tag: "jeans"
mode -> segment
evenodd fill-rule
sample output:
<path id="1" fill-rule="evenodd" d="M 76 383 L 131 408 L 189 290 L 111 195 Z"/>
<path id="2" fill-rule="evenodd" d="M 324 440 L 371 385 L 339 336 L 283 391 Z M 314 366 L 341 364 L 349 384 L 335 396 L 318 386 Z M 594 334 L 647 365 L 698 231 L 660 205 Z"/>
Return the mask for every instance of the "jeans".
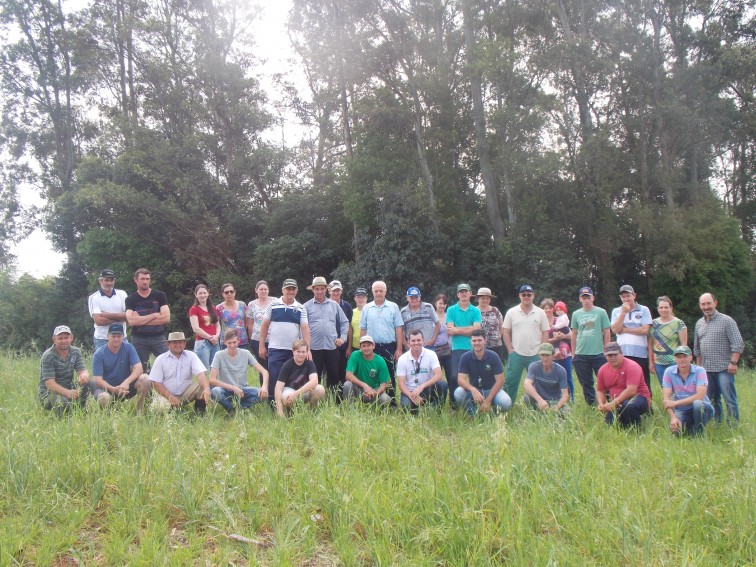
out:
<path id="1" fill-rule="evenodd" d="M 574 402 L 574 383 L 572 371 L 572 356 L 559 360 L 553 361 L 558 364 L 564 368 L 567 374 L 568 388 L 570 398 L 570 402 Z"/>
<path id="2" fill-rule="evenodd" d="M 593 374 L 597 374 L 600 368 L 606 363 L 606 359 L 602 352 L 595 355 L 573 355 L 573 364 L 578 380 L 582 387 L 585 400 L 588 405 L 596 406 L 596 393 L 594 385 Z"/>
<path id="3" fill-rule="evenodd" d="M 503 389 L 511 400 L 517 399 L 517 395 L 522 377 L 523 371 L 526 371 L 528 367 L 531 363 L 539 361 L 539 355 L 527 356 L 521 355 L 513 351 L 509 356 L 506 368 L 506 377 Z"/>
<path id="4" fill-rule="evenodd" d="M 613 425 L 615 418 L 615 413 L 620 425 L 624 428 L 635 426 L 640 426 L 642 415 L 648 412 L 649 406 L 648 400 L 644 397 L 639 395 L 635 395 L 630 399 L 625 401 L 618 405 L 614 412 L 607 412 L 605 415 L 605 422 L 609 425 Z"/>
<path id="5" fill-rule="evenodd" d="M 712 418 L 714 414 L 714 408 L 710 402 L 703 400 L 695 400 L 693 404 L 675 408 L 674 411 L 677 418 L 681 421 L 683 430 L 694 435 L 703 433 L 704 427 Z"/>
<path id="6" fill-rule="evenodd" d="M 103 339 L 93 338 L 94 343 L 94 347 L 95 351 L 100 348 L 100 347 L 105 346 L 109 343 L 108 342 L 107 338 Z"/>
<path id="7" fill-rule="evenodd" d="M 213 345 L 209 340 L 201 339 L 196 339 L 194 347 L 194 353 L 198 356 L 205 367 L 209 372 L 214 356 L 219 350 L 219 344 Z"/>
<path id="8" fill-rule="evenodd" d="M 238 405 L 243 409 L 247 409 L 256 403 L 261 401 L 258 395 L 259 388 L 251 387 L 242 387 L 243 397 L 237 398 L 232 391 L 221 387 L 214 387 L 211 391 L 211 398 L 222 406 L 227 412 L 231 412 L 238 399 Z"/>
<path id="9" fill-rule="evenodd" d="M 440 381 L 425 389 L 420 394 L 421 398 L 431 405 L 438 407 L 443 407 L 448 393 L 448 387 L 447 383 L 443 381 Z M 413 403 L 409 397 L 402 393 L 400 397 L 400 403 L 403 408 L 413 410 L 419 407 Z"/>
<path id="10" fill-rule="evenodd" d="M 369 404 L 373 404 L 377 403 L 378 405 L 385 406 L 390 405 L 392 398 L 387 394 L 385 392 L 371 399 L 364 396 L 363 391 L 360 387 L 351 382 L 347 381 L 342 385 L 342 392 L 343 400 L 347 402 L 354 398 L 359 398 L 364 403 Z"/>
<path id="11" fill-rule="evenodd" d="M 443 375 L 448 384 L 452 371 L 452 357 L 453 356 L 449 355 L 444 357 L 439 357 L 439 362 L 443 370 Z"/>
<path id="12" fill-rule="evenodd" d="M 645 382 L 650 394 L 651 392 L 650 370 L 649 368 L 649 359 L 646 357 L 639 357 L 625 356 L 625 358 L 629 359 L 637 363 L 641 368 L 643 372 Z"/>
<path id="13" fill-rule="evenodd" d="M 461 387 L 457 387 L 454 392 L 454 396 L 457 406 L 463 407 L 470 416 L 474 416 L 478 410 L 478 405 L 474 400 L 471 392 Z M 512 406 L 512 400 L 502 388 L 495 396 L 492 402 L 492 407 L 498 408 L 502 412 L 508 411 Z M 491 389 L 485 389 L 480 391 L 484 397 L 488 397 Z"/>
<path id="14" fill-rule="evenodd" d="M 707 372 L 708 384 L 708 396 L 714 408 L 714 418 L 717 423 L 722 421 L 723 412 L 721 398 L 724 397 L 728 415 L 727 420 L 729 424 L 732 420 L 739 422 L 739 409 L 736 389 L 735 386 L 735 375 L 731 374 L 726 371 L 721 372 Z"/>
<path id="15" fill-rule="evenodd" d="M 665 372 L 667 368 L 668 368 L 674 365 L 672 364 L 668 365 L 654 364 L 654 367 L 660 386 L 662 385 L 664 372 Z"/>
<path id="16" fill-rule="evenodd" d="M 275 388 L 280 371 L 285 362 L 293 358 L 293 351 L 289 349 L 276 349 L 272 348 L 268 350 L 268 360 L 269 382 L 268 386 L 269 400 L 274 400 Z"/>
<path id="17" fill-rule="evenodd" d="M 459 364 L 462 355 L 469 350 L 457 349 L 459 350 L 452 350 L 451 357 L 451 371 L 447 378 L 448 387 L 450 392 L 455 393 L 458 387 L 458 378 L 457 380 Z M 452 396 L 450 400 L 452 408 L 456 409 L 457 405 L 455 396 Z"/>

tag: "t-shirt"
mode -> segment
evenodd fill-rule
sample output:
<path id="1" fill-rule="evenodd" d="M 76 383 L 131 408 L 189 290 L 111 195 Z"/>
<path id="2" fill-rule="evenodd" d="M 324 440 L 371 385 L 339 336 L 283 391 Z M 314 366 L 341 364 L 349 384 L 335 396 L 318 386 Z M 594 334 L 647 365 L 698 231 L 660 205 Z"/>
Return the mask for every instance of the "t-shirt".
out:
<path id="1" fill-rule="evenodd" d="M 511 331 L 511 341 L 514 352 L 522 356 L 534 356 L 538 354 L 538 350 L 542 341 L 544 332 L 548 332 L 550 328 L 549 323 L 544 311 L 536 306 L 532 306 L 531 310 L 527 313 L 524 312 L 520 304 L 508 310 L 504 318 L 503 327 Z"/>
<path id="2" fill-rule="evenodd" d="M 141 363 L 135 348 L 132 344 L 125 341 L 121 343 L 118 353 L 114 353 L 105 345 L 95 351 L 92 361 L 92 376 L 100 376 L 111 386 L 118 386 L 131 374 L 132 368 L 136 365 Z"/>
<path id="3" fill-rule="evenodd" d="M 246 304 L 242 301 L 237 301 L 237 305 L 235 310 L 226 309 L 225 303 L 220 303 L 215 307 L 221 326 L 221 333 L 220 338 L 222 343 L 226 331 L 230 329 L 237 330 L 240 346 L 246 345 L 248 341 L 246 326 L 246 320 L 248 308 Z M 259 339 L 259 327 L 257 327 L 258 337 Z"/>
<path id="4" fill-rule="evenodd" d="M 314 362 L 306 359 L 302 365 L 297 365 L 293 358 L 287 361 L 281 368 L 277 381 L 283 382 L 286 387 L 298 390 L 308 382 L 311 374 L 317 374 L 317 370 Z"/>
<path id="5" fill-rule="evenodd" d="M 404 306 L 401 310 L 401 315 L 404 322 L 404 335 L 408 341 L 411 331 L 420 330 L 423 334 L 424 343 L 427 343 L 433 336 L 438 318 L 432 305 L 421 301 L 419 311 L 412 311 L 409 305 Z"/>
<path id="6" fill-rule="evenodd" d="M 267 337 L 269 348 L 283 350 L 291 350 L 294 341 L 301 338 L 301 325 L 308 323 L 307 313 L 303 305 L 296 301 L 290 305 L 285 304 L 282 299 L 272 299 L 270 304 L 265 313 L 264 320 L 270 320 Z"/>
<path id="7" fill-rule="evenodd" d="M 558 364 L 554 363 L 550 371 L 546 372 L 541 361 L 530 363 L 527 373 L 527 379 L 532 380 L 537 393 L 546 401 L 560 401 L 563 390 L 568 388 L 568 380 L 566 370 Z"/>
<path id="8" fill-rule="evenodd" d="M 594 306 L 591 310 L 580 309 L 575 311 L 572 316 L 571 329 L 577 330 L 576 345 L 574 355 L 587 355 L 591 356 L 603 353 L 604 343 L 604 330 L 610 327 L 610 322 L 606 311 L 602 308 Z"/>
<path id="9" fill-rule="evenodd" d="M 639 364 L 634 361 L 625 358 L 622 365 L 616 370 L 608 363 L 604 364 L 599 370 L 597 377 L 597 390 L 609 393 L 612 398 L 616 397 L 624 391 L 628 385 L 634 385 L 638 387 L 638 394 L 648 399 L 650 405 L 651 395 L 649 390 L 644 380 L 643 372 Z"/>
<path id="10" fill-rule="evenodd" d="M 496 379 L 496 375 L 503 374 L 503 366 L 501 360 L 497 354 L 490 350 L 486 349 L 482 359 L 478 359 L 473 351 L 466 352 L 461 357 L 459 364 L 458 373 L 467 375 L 471 385 L 479 390 L 489 390 L 494 387 Z"/>
<path id="11" fill-rule="evenodd" d="M 247 375 L 249 366 L 254 367 L 257 361 L 253 355 L 246 349 L 238 349 L 236 357 L 231 357 L 228 350 L 219 351 L 215 356 L 211 364 L 211 368 L 218 369 L 218 374 L 217 379 L 222 382 L 242 388 L 248 386 Z"/>
<path id="12" fill-rule="evenodd" d="M 470 305 L 464 311 L 458 303 L 448 308 L 446 316 L 446 323 L 451 323 L 456 327 L 470 327 L 477 323 L 482 323 L 482 316 L 480 311 L 476 306 Z M 471 336 L 451 335 L 452 350 L 472 350 Z"/>
<path id="13" fill-rule="evenodd" d="M 211 336 L 215 336 L 217 332 L 217 323 L 211 323 L 209 312 L 198 305 L 193 305 L 189 311 L 189 316 L 196 316 L 198 319 L 199 326 L 203 331 Z M 197 335 L 194 337 L 198 340 L 205 338 Z"/>
<path id="14" fill-rule="evenodd" d="M 680 338 L 679 333 L 686 328 L 686 324 L 681 320 L 677 318 L 665 323 L 659 318 L 652 321 L 649 333 L 656 364 L 663 365 L 668 365 L 675 364 L 674 355 L 674 349 L 680 346 Z"/>
<path id="15" fill-rule="evenodd" d="M 435 352 L 424 347 L 417 362 L 410 351 L 406 352 L 400 356 L 397 362 L 396 373 L 397 376 L 404 376 L 408 388 L 412 393 L 419 386 L 430 381 L 433 377 L 433 370 L 440 367 L 440 362 Z"/>
<path id="16" fill-rule="evenodd" d="M 51 347 L 44 352 L 41 359 L 40 369 L 39 398 L 45 398 L 49 392 L 45 384 L 46 380 L 54 378 L 56 383 L 65 388 L 70 390 L 74 388 L 73 375 L 85 369 L 85 366 L 81 352 L 78 348 L 71 346 L 69 352 L 67 359 L 61 359 L 53 347 Z"/>
<path id="17" fill-rule="evenodd" d="M 125 313 L 126 308 L 125 303 L 127 296 L 125 291 L 118 289 L 113 289 L 113 293 L 110 297 L 106 296 L 101 289 L 90 295 L 88 301 L 88 307 L 90 315 L 105 313 Z M 94 338 L 99 339 L 106 339 L 108 334 L 109 324 L 103 325 L 94 324 Z M 122 321 L 123 332 L 126 333 L 126 324 Z"/>
<path id="18" fill-rule="evenodd" d="M 694 395 L 698 386 L 708 386 L 708 377 L 704 368 L 696 365 L 691 364 L 690 372 L 686 380 L 680 374 L 677 365 L 670 366 L 664 373 L 662 384 L 662 388 L 670 388 L 673 393 L 673 400 L 679 400 L 686 399 Z M 709 401 L 707 396 L 704 401 Z"/>
<path id="19" fill-rule="evenodd" d="M 128 296 L 125 301 L 126 309 L 131 310 L 141 316 L 149 315 L 155 313 L 159 313 L 162 307 L 168 305 L 166 293 L 153 289 L 147 297 L 142 297 L 137 291 Z M 132 327 L 132 336 L 151 337 L 164 335 L 165 330 L 163 325 L 145 325 Z"/>
<path id="20" fill-rule="evenodd" d="M 648 338 L 646 334 L 642 335 L 636 335 L 628 333 L 622 333 L 616 336 L 616 340 L 620 345 L 624 355 L 639 358 L 648 358 Z M 650 325 L 652 321 L 650 310 L 646 307 L 636 303 L 635 308 L 624 316 L 623 326 L 631 329 L 638 328 L 644 325 Z M 612 324 L 622 316 L 621 307 L 613 308 L 611 319 Z"/>
<path id="21" fill-rule="evenodd" d="M 384 359 L 374 353 L 372 360 L 365 360 L 361 351 L 357 350 L 352 353 L 347 363 L 346 371 L 355 375 L 358 379 L 374 389 L 379 388 L 381 383 L 387 383 L 390 379 L 387 365 Z"/>

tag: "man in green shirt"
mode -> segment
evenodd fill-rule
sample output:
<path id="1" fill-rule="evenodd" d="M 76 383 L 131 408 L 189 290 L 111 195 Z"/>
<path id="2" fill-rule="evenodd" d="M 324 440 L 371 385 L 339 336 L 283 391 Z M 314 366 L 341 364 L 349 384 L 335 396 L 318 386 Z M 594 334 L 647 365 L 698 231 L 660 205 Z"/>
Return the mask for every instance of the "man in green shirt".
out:
<path id="1" fill-rule="evenodd" d="M 391 404 L 391 397 L 385 392 L 390 379 L 388 367 L 384 359 L 374 353 L 375 343 L 371 336 L 365 335 L 360 338 L 360 350 L 352 353 L 347 363 L 346 374 L 346 381 L 342 389 L 344 401 L 360 396 L 363 403 L 377 403 L 383 406 Z"/>
<path id="2" fill-rule="evenodd" d="M 610 340 L 610 322 L 607 312 L 602 308 L 594 306 L 594 296 L 590 287 L 582 287 L 579 291 L 579 298 L 582 304 L 582 308 L 574 312 L 571 319 L 571 327 L 572 331 L 571 342 L 573 357 L 573 365 L 579 381 L 582 386 L 586 403 L 592 406 L 596 405 L 596 394 L 593 377 L 606 362 L 604 354 L 604 347 Z"/>

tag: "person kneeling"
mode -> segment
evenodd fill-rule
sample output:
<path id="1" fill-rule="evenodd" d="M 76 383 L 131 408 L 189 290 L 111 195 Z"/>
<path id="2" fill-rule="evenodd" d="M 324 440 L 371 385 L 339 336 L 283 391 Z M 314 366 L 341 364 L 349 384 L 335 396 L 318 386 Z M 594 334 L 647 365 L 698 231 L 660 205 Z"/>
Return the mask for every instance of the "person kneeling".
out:
<path id="1" fill-rule="evenodd" d="M 325 396 L 325 389 L 319 384 L 316 366 L 311 360 L 307 360 L 308 348 L 306 341 L 299 339 L 292 344 L 293 358 L 287 361 L 281 368 L 275 388 L 274 396 L 278 415 L 285 418 L 285 409 L 290 409 L 296 401 L 300 398 L 311 406 L 317 405 Z"/>
<path id="2" fill-rule="evenodd" d="M 620 345 L 616 342 L 610 342 L 605 346 L 604 353 L 608 361 L 599 370 L 597 380 L 597 389 L 598 410 L 605 414 L 605 421 L 608 425 L 612 425 L 616 417 L 621 427 L 628 427 L 640 425 L 642 416 L 649 411 L 651 396 L 644 379 L 643 369 L 637 363 L 625 357 L 622 353 Z M 611 397 L 611 402 L 607 398 L 608 393 Z"/>
<path id="3" fill-rule="evenodd" d="M 152 387 L 147 375 L 143 373 L 143 367 L 136 351 L 132 344 L 124 341 L 123 326 L 117 322 L 109 326 L 106 345 L 97 349 L 92 360 L 92 373 L 95 386 L 94 396 L 101 407 L 105 407 L 114 400 L 121 401 L 138 396 L 136 411 L 138 415 L 142 413 L 144 402 Z"/>
<path id="4" fill-rule="evenodd" d="M 542 343 L 539 348 L 540 361 L 531 363 L 528 368 L 527 374 L 524 384 L 525 395 L 523 397 L 523 402 L 532 408 L 542 411 L 550 411 L 563 412 L 568 410 L 569 391 L 568 386 L 567 371 L 561 366 L 554 363 L 554 346 L 550 343 Z"/>
<path id="5" fill-rule="evenodd" d="M 480 329 L 474 329 L 471 334 L 472 351 L 465 352 L 462 356 L 459 363 L 458 378 L 459 387 L 454 391 L 454 397 L 457 405 L 464 408 L 468 415 L 474 416 L 478 410 L 485 414 L 493 407 L 502 412 L 508 411 L 512 407 L 512 402 L 508 394 L 502 390 L 504 383 L 504 370 L 500 357 L 494 352 L 485 348 L 486 341 L 484 331 Z"/>
<path id="6" fill-rule="evenodd" d="M 224 335 L 224 343 L 227 349 L 217 352 L 212 362 L 209 383 L 211 388 L 211 398 L 222 406 L 229 414 L 233 413 L 235 405 L 247 409 L 268 397 L 268 386 L 269 374 L 249 351 L 245 349 L 239 349 L 238 329 L 228 329 Z M 262 386 L 258 388 L 249 386 L 247 380 L 247 371 L 248 365 L 256 369 L 262 378 Z"/>
<path id="7" fill-rule="evenodd" d="M 401 393 L 400 402 L 402 407 L 411 411 L 417 411 L 419 407 L 429 401 L 432 406 L 441 406 L 445 403 L 448 391 L 448 385 L 442 378 L 440 362 L 435 352 L 424 347 L 424 336 L 421 330 L 415 329 L 410 332 L 409 337 L 410 350 L 402 355 L 398 360 L 396 374 Z"/>
<path id="8" fill-rule="evenodd" d="M 348 401 L 359 396 L 364 403 L 377 403 L 382 406 L 388 406 L 391 402 L 391 397 L 385 393 L 390 380 L 388 367 L 384 359 L 374 353 L 375 343 L 371 336 L 365 335 L 360 338 L 360 350 L 352 353 L 347 363 L 346 376 L 347 381 L 342 388 L 343 399 Z"/>
<path id="9" fill-rule="evenodd" d="M 676 435 L 684 432 L 696 435 L 703 433 L 705 425 L 714 417 L 714 408 L 707 396 L 708 384 L 708 377 L 704 368 L 692 364 L 692 352 L 688 346 L 678 346 L 673 353 L 676 364 L 667 368 L 662 378 L 663 398 L 664 407 L 670 417 L 670 429 Z"/>

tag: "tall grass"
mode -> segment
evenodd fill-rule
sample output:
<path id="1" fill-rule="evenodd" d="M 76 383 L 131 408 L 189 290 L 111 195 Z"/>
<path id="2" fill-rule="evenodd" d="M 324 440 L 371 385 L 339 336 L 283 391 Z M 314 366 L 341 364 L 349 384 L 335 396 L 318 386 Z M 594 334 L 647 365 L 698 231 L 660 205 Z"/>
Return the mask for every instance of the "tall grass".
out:
<path id="1" fill-rule="evenodd" d="M 737 375 L 743 424 L 737 429 L 710 425 L 704 439 L 677 439 L 668 434 L 665 415 L 658 409 L 638 433 L 606 428 L 599 416 L 579 401 L 567 419 L 538 415 L 518 404 L 507 416 L 469 420 L 448 411 L 412 416 L 327 405 L 314 412 L 299 410 L 288 420 L 278 420 L 266 406 L 227 420 L 218 409 L 199 419 L 188 412 L 162 417 L 136 417 L 128 406 L 106 411 L 90 410 L 60 419 L 40 409 L 35 400 L 38 360 L 0 358 L 0 564 L 201 565 L 211 564 L 312 565 L 747 565 L 756 563 L 754 544 L 754 372 Z M 232 533 L 250 541 L 229 539 Z"/>

